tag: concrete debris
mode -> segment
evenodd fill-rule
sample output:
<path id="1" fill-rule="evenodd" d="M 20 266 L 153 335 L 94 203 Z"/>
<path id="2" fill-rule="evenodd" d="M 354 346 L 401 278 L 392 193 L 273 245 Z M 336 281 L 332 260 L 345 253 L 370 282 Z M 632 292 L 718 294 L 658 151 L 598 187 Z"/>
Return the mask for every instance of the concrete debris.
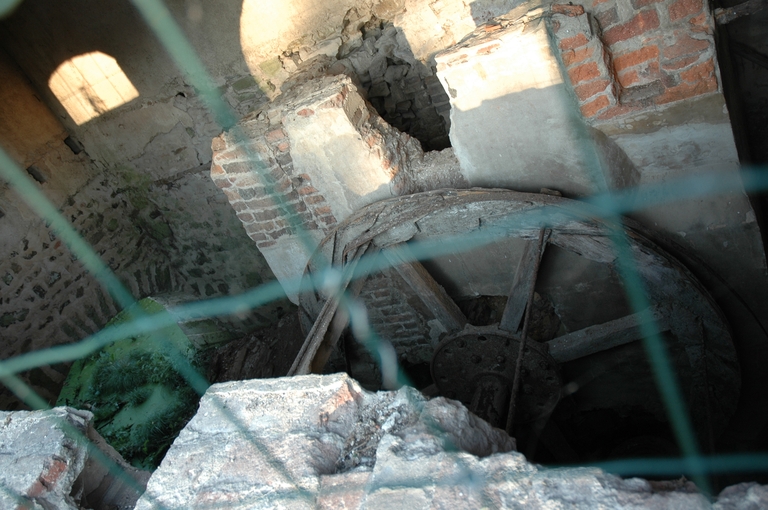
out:
<path id="1" fill-rule="evenodd" d="M 30 412 L 24 411 L 0 412 L 0 487 L 0 508 L 62 509 L 92 508 L 97 509 L 131 509 L 149 480 L 149 473 L 130 467 L 112 447 L 108 445 L 92 427 L 93 413 L 65 407 L 58 407 L 50 410 Z M 120 479 L 103 463 L 106 457 L 124 474 Z"/>
<path id="2" fill-rule="evenodd" d="M 147 491 L 135 508 L 139 510 L 152 508 L 152 501 L 168 508 L 199 508 L 216 504 L 234 508 L 499 508 L 525 507 L 542 508 L 712 508 L 708 500 L 688 481 L 650 482 L 637 478 L 625 480 L 595 468 L 545 469 L 530 463 L 515 449 L 515 440 L 469 413 L 460 403 L 442 398 L 428 400 L 410 387 L 394 392 L 368 393 L 345 374 L 222 383 L 212 386 L 202 399 L 198 413 L 180 435 L 149 482 Z M 766 489 L 752 483 L 727 488 L 713 508 L 756 508 L 766 498 Z"/>

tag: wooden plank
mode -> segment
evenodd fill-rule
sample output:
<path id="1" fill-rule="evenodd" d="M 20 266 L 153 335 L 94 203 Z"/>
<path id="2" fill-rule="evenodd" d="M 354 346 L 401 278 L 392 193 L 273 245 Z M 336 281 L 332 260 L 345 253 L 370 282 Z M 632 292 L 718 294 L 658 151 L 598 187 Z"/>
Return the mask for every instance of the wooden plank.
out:
<path id="1" fill-rule="evenodd" d="M 340 308 L 336 313 L 332 321 L 328 332 L 319 346 L 311 364 L 311 373 L 321 373 L 331 354 L 335 348 L 343 332 L 349 324 L 350 317 L 347 306 L 342 302 Z M 357 299 L 367 279 L 368 278 L 359 278 L 350 284 L 344 298 L 349 302 Z"/>
<path id="2" fill-rule="evenodd" d="M 727 24 L 739 18 L 751 15 L 767 7 L 768 7 L 768 0 L 748 0 L 748 1 L 726 8 L 717 8 L 714 12 L 716 23 L 719 25 Z"/>
<path id="3" fill-rule="evenodd" d="M 465 316 L 443 288 L 409 252 L 406 246 L 401 244 L 386 248 L 383 252 L 392 266 L 408 284 L 427 307 L 435 318 L 442 324 L 449 333 L 459 331 L 466 325 L 467 321 Z"/>
<path id="4" fill-rule="evenodd" d="M 592 326 L 555 338 L 547 343 L 550 355 L 560 364 L 641 339 L 642 338 L 641 325 L 648 321 L 655 321 L 660 332 L 669 330 L 669 325 L 666 317 L 658 307 L 650 308 L 650 313 L 636 313 L 598 325 Z"/>
<path id="5" fill-rule="evenodd" d="M 539 239 L 534 239 L 526 243 L 524 250 L 517 267 L 511 290 L 508 295 L 508 299 L 498 328 L 515 334 L 520 327 L 528 301 L 528 297 L 536 282 L 538 265 L 542 257 L 550 230 L 544 233 L 543 242 L 539 243 Z"/>
<path id="6" fill-rule="evenodd" d="M 369 245 L 364 245 L 357 250 L 349 263 L 344 269 L 341 284 L 335 293 L 326 300 L 314 324 L 289 371 L 288 376 L 308 374 L 316 366 L 313 362 L 316 355 L 324 341 L 332 339 L 328 329 L 333 334 L 340 333 L 337 326 L 341 319 L 335 320 L 341 299 L 350 283 L 357 264 Z M 333 322 L 334 327 L 330 328 Z"/>

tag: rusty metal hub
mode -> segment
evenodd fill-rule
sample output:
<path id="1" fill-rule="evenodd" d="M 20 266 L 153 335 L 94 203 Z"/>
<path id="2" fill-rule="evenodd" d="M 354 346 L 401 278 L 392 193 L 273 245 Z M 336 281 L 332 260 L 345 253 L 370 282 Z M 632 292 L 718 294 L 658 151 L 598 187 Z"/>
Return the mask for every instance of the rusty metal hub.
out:
<path id="1" fill-rule="evenodd" d="M 461 401 L 474 413 L 495 426 L 503 428 L 506 421 L 520 341 L 519 337 L 492 326 L 477 327 L 468 326 L 459 333 L 443 340 L 437 348 L 431 363 L 431 373 L 440 395 Z M 530 342 L 525 345 L 521 372 L 522 382 L 517 400 L 516 422 L 527 423 L 550 414 L 558 402 L 562 386 L 557 362 L 548 354 L 546 344 Z"/>

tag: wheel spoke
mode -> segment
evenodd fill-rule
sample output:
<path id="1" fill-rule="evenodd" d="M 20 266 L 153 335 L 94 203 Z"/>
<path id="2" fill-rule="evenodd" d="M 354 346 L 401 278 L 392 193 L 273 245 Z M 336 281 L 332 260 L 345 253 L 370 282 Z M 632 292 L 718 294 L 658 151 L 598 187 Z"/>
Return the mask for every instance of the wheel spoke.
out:
<path id="1" fill-rule="evenodd" d="M 407 246 L 401 244 L 384 249 L 383 253 L 394 268 L 427 307 L 435 318 L 440 322 L 449 334 L 460 330 L 467 324 L 467 319 L 452 299 L 448 295 L 444 289 L 409 252 Z"/>
<path id="2" fill-rule="evenodd" d="M 560 363 L 567 362 L 615 347 L 638 340 L 642 338 L 641 327 L 647 321 L 655 321 L 660 332 L 669 330 L 669 322 L 665 314 L 657 307 L 652 307 L 649 313 L 636 313 L 598 325 L 588 327 L 556 338 L 548 342 L 550 356 Z"/>
<path id="3" fill-rule="evenodd" d="M 537 277 L 537 267 L 546 246 L 550 231 L 546 230 L 543 241 L 540 245 L 537 239 L 530 240 L 526 244 L 521 258 L 518 263 L 514 279 L 500 323 L 499 328 L 512 333 L 517 332 L 525 312 L 530 291 L 535 285 Z"/>
<path id="4" fill-rule="evenodd" d="M 349 317 L 346 311 L 338 311 L 343 292 L 348 291 L 348 297 L 355 298 L 362 288 L 364 282 L 363 278 L 356 280 L 349 292 L 347 289 L 350 285 L 357 264 L 370 245 L 366 244 L 358 248 L 349 264 L 345 267 L 341 285 L 325 302 L 316 320 L 287 375 L 304 375 L 311 372 L 320 373 L 331 352 L 348 322 Z"/>

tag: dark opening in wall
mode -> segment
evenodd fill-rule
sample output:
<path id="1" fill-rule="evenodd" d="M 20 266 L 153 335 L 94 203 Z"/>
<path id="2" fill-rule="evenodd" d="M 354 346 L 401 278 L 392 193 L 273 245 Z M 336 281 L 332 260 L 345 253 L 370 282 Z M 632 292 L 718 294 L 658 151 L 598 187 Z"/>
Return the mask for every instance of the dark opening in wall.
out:
<path id="1" fill-rule="evenodd" d="M 83 149 L 80 143 L 76 140 L 70 136 L 66 137 L 63 142 L 70 148 L 75 155 L 82 153 Z"/>
<path id="2" fill-rule="evenodd" d="M 4 211 L 1 208 L 0 210 L 0 218 L 3 218 L 5 215 Z"/>
<path id="3" fill-rule="evenodd" d="M 43 172 L 33 165 L 26 169 L 27 173 L 36 181 L 41 184 L 45 183 L 47 181 L 47 177 L 43 173 Z"/>
<path id="4" fill-rule="evenodd" d="M 350 17 L 358 12 L 352 9 L 344 20 L 343 43 L 338 53 L 339 61 L 347 68 L 347 74 L 356 76 L 368 99 L 383 119 L 393 126 L 419 140 L 424 150 L 441 150 L 450 146 L 449 129 L 450 102 L 449 98 L 435 74 L 434 70 L 415 58 L 405 38 L 392 23 L 373 17 L 367 20 Z"/>

